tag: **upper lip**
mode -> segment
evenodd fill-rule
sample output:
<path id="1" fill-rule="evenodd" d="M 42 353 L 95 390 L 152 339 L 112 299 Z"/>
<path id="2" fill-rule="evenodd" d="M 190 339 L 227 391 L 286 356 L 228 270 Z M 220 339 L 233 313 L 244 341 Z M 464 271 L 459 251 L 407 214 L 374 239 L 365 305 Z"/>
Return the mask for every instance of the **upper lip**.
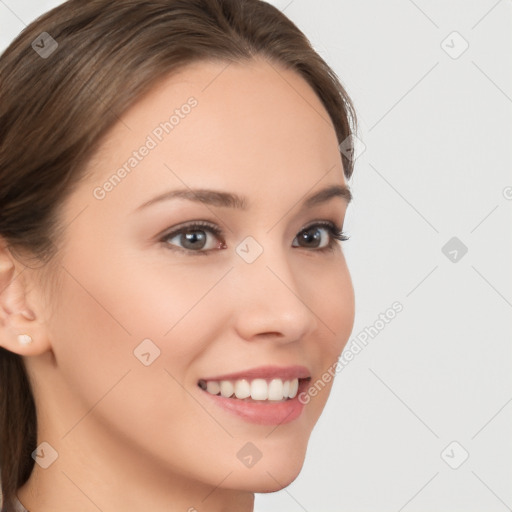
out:
<path id="1" fill-rule="evenodd" d="M 258 378 L 265 379 L 280 378 L 286 380 L 297 378 L 301 379 L 310 377 L 310 372 L 306 367 L 298 365 L 290 366 L 262 366 L 249 369 L 238 372 L 204 378 L 201 380 L 210 381 L 235 380 L 245 379 L 249 380 Z"/>

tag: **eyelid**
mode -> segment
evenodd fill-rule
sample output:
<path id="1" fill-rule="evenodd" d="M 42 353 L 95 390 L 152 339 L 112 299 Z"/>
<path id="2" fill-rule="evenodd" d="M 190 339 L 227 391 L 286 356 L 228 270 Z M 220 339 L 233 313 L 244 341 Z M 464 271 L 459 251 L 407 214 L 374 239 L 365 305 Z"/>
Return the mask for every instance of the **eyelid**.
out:
<path id="1" fill-rule="evenodd" d="M 198 227 L 203 227 L 212 230 L 215 234 L 220 235 L 224 235 L 224 230 L 220 227 L 215 224 L 208 221 L 198 220 L 200 221 L 190 221 L 179 224 L 170 228 L 162 233 L 158 238 L 168 238 L 172 235 L 178 234 L 182 231 L 187 229 L 192 230 Z"/>

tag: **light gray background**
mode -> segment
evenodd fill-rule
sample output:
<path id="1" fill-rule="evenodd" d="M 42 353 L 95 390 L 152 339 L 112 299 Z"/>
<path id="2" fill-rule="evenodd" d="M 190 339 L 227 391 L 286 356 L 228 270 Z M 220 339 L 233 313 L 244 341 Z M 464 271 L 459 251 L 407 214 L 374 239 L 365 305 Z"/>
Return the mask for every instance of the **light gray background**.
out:
<path id="1" fill-rule="evenodd" d="M 405 308 L 357 354 L 336 379 L 330 401 L 313 434 L 302 473 L 292 485 L 280 492 L 256 498 L 258 512 L 369 511 L 501 512 L 512 509 L 512 388 L 511 384 L 512 278 L 512 177 L 511 168 L 512 116 L 512 1 L 370 0 L 273 0 L 304 31 L 319 52 L 335 70 L 356 104 L 365 151 L 358 157 L 351 185 L 355 199 L 349 210 L 346 228 L 352 239 L 344 245 L 356 292 L 357 312 L 352 338 L 371 325 L 397 300 Z M 60 1 L 0 0 L 0 50 L 4 49 L 24 26 Z M 454 236 L 467 247 L 469 252 L 445 255 L 441 248 Z M 469 47 L 459 56 L 466 40 Z"/>

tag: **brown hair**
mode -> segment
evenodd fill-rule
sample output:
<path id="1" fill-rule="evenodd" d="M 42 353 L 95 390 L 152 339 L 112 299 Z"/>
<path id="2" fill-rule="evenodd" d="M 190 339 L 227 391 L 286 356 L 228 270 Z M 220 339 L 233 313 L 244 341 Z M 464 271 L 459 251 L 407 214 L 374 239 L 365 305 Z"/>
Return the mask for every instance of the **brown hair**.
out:
<path id="1" fill-rule="evenodd" d="M 0 235 L 12 249 L 25 250 L 43 263 L 55 259 L 57 234 L 62 227 L 58 223 L 58 206 L 82 177 L 85 166 L 104 135 L 118 121 L 121 114 L 160 80 L 193 61 L 212 60 L 240 62 L 258 55 L 285 68 L 295 70 L 311 85 L 328 112 L 340 143 L 355 132 L 356 118 L 352 103 L 334 72 L 314 50 L 303 33 L 276 8 L 259 0 L 70 0 L 35 20 L 13 41 L 0 58 Z M 29 478 L 34 462 L 31 456 L 37 441 L 36 411 L 29 380 L 21 356 L 0 348 L 0 460 L 2 489 L 5 503 L 10 503 L 19 487 Z M 353 162 L 341 153 L 345 176 L 351 178 Z M 53 43 L 43 33 L 48 33 L 58 46 Z"/>

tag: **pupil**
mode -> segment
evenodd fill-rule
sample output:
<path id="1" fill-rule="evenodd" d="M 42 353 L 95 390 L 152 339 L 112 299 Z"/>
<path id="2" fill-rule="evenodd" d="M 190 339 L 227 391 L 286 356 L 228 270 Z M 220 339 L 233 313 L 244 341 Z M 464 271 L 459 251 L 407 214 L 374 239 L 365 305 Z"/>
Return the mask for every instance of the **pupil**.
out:
<path id="1" fill-rule="evenodd" d="M 184 246 L 187 247 L 187 245 L 191 248 L 200 248 L 204 247 L 205 243 L 205 235 L 203 231 L 193 231 L 186 234 L 185 235 L 185 241 Z M 194 242 L 198 242 L 197 241 L 201 242 L 202 240 L 202 244 L 200 243 L 198 244 Z"/>
<path id="2" fill-rule="evenodd" d="M 318 228 L 317 227 L 314 231 L 312 230 L 308 230 L 304 232 L 303 233 L 303 239 L 308 242 L 312 240 L 314 240 L 318 242 L 314 245 L 316 248 L 321 241 L 321 236 L 320 232 Z M 310 234 L 313 232 L 315 234 Z"/>

